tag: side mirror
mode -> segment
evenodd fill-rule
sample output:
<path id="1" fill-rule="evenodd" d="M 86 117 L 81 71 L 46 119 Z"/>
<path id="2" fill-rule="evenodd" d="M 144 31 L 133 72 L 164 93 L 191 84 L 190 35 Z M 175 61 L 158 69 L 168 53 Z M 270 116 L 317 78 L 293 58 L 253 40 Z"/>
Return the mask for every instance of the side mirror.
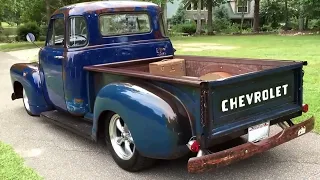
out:
<path id="1" fill-rule="evenodd" d="M 34 43 L 35 39 L 35 37 L 32 33 L 28 33 L 26 36 L 27 41 L 33 43 Z"/>
<path id="2" fill-rule="evenodd" d="M 36 44 L 35 43 L 35 38 L 34 34 L 30 33 L 29 32 L 26 36 L 27 41 L 34 44 L 34 45 L 41 49 L 43 48 L 40 47 Z"/>

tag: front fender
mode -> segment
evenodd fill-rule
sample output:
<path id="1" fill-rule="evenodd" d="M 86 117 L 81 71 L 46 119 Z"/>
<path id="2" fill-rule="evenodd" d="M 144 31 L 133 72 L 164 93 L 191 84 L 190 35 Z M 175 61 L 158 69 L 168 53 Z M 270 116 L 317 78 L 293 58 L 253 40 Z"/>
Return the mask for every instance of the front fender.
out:
<path id="1" fill-rule="evenodd" d="M 171 159 L 180 157 L 187 154 L 189 150 L 186 145 L 192 134 L 189 120 L 183 105 L 171 94 L 153 85 L 144 83 L 119 83 L 110 84 L 102 88 L 97 95 L 94 107 L 94 120 L 93 135 L 96 136 L 97 129 L 102 127 L 98 127 L 98 121 L 101 114 L 105 111 L 111 111 L 119 114 L 129 127 L 137 149 L 143 156 L 161 159 Z"/>
<path id="2" fill-rule="evenodd" d="M 18 63 L 11 66 L 10 71 L 11 80 L 14 92 L 12 95 L 12 100 L 22 98 L 22 88 L 24 88 L 28 97 L 31 113 L 35 115 L 39 115 L 39 114 L 44 111 L 52 109 L 51 108 L 46 101 L 43 95 L 41 79 L 40 74 L 37 63 Z"/>

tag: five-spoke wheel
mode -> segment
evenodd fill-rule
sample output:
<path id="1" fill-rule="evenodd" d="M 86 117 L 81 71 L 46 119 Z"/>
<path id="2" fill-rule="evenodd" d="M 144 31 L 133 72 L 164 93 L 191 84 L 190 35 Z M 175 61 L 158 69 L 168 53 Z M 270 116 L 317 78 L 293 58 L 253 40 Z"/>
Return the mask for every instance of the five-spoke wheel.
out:
<path id="1" fill-rule="evenodd" d="M 128 171 L 138 171 L 144 169 L 153 165 L 154 160 L 152 159 L 141 156 L 136 148 L 133 137 L 128 126 L 127 125 L 124 119 L 122 119 L 120 115 L 115 113 L 110 113 L 107 117 L 105 123 L 105 139 L 109 150 L 113 158 L 117 165 L 124 169 Z"/>
<path id="2" fill-rule="evenodd" d="M 135 149 L 135 147 L 133 139 L 129 130 L 127 126 L 118 114 L 114 114 L 111 118 L 110 120 L 109 127 L 109 134 L 112 146 L 113 146 L 114 150 L 119 157 L 124 160 L 128 160 L 133 156 Z"/>

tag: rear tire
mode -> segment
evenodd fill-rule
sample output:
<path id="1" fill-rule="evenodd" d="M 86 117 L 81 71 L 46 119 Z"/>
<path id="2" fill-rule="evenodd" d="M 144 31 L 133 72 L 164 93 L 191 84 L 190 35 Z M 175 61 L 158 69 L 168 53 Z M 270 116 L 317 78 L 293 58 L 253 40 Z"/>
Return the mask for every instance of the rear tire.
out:
<path id="1" fill-rule="evenodd" d="M 123 169 L 127 171 L 134 172 L 142 170 L 148 168 L 152 166 L 155 160 L 141 156 L 138 151 L 135 147 L 134 141 L 131 135 L 130 131 L 123 120 L 119 115 L 115 113 L 111 113 L 105 120 L 105 129 L 104 134 L 108 149 L 117 165 Z"/>

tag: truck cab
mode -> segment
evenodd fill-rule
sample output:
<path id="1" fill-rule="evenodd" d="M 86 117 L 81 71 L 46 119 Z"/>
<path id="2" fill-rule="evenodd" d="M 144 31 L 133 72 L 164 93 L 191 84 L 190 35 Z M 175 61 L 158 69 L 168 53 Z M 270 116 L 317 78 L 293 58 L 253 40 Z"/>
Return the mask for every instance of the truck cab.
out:
<path id="1" fill-rule="evenodd" d="M 27 114 L 40 117 L 94 141 L 104 140 L 115 162 L 122 168 L 128 171 L 139 171 L 151 166 L 158 159 L 176 159 L 190 154 L 194 156 L 188 160 L 188 172 L 195 173 L 215 169 L 268 150 L 310 132 L 314 127 L 314 116 L 298 124 L 293 124 L 292 119 L 300 116 L 308 111 L 308 105 L 303 102 L 303 67 L 308 63 L 304 61 L 289 61 L 264 59 L 232 58 L 193 56 L 177 56 L 164 26 L 163 17 L 160 7 L 153 3 L 133 1 L 100 1 L 75 4 L 63 7 L 54 12 L 50 20 L 45 45 L 39 52 L 39 63 L 18 63 L 12 65 L 10 72 L 13 89 L 12 100 L 22 99 Z M 223 144 L 238 138 L 244 139 L 243 143 L 225 149 L 221 148 Z M 283 130 L 272 137 L 269 132 L 272 125 L 279 125 Z M 26 37 L 31 43 L 36 39 L 31 33 Z"/>
<path id="2" fill-rule="evenodd" d="M 43 110 L 58 109 L 79 116 L 83 116 L 89 112 L 87 94 L 87 86 L 88 82 L 86 72 L 83 68 L 84 66 L 116 62 L 125 61 L 135 59 L 145 59 L 155 57 L 167 57 L 172 56 L 174 52 L 170 39 L 167 37 L 163 22 L 162 15 L 158 6 L 152 3 L 144 2 L 126 1 L 122 2 L 114 1 L 102 1 L 100 2 L 89 2 L 66 6 L 59 9 L 53 13 L 48 28 L 47 38 L 44 46 L 39 52 L 39 65 L 27 65 L 38 67 L 39 71 L 37 75 L 32 75 L 32 79 L 42 79 L 41 83 L 29 85 L 25 91 L 28 96 L 29 110 L 29 114 L 39 115 Z M 40 106 L 38 101 L 41 101 Z"/>

